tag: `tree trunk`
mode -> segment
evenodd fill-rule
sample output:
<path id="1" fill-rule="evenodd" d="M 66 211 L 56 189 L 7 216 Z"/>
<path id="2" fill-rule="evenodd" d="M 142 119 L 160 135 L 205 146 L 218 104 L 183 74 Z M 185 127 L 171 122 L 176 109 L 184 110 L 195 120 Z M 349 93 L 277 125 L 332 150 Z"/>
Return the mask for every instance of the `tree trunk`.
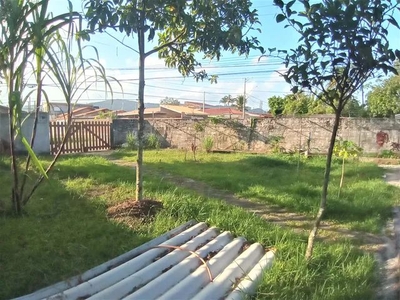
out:
<path id="1" fill-rule="evenodd" d="M 139 78 L 138 101 L 138 111 L 139 115 L 138 124 L 138 150 L 137 154 L 136 177 L 136 201 L 143 201 L 143 177 L 142 170 L 143 160 L 143 156 L 144 122 L 144 98 L 145 76 L 145 53 L 144 22 L 144 9 L 143 7 L 140 17 L 140 27 L 138 30 L 138 37 L 139 59 Z"/>
<path id="2" fill-rule="evenodd" d="M 327 156 L 325 171 L 323 186 L 320 207 L 315 220 L 313 228 L 309 234 L 308 243 L 305 256 L 306 260 L 308 260 L 312 257 L 314 245 L 315 238 L 316 238 L 320 223 L 324 215 L 326 208 L 327 199 L 329 182 L 330 176 L 332 157 L 338 129 L 339 128 L 341 111 L 337 110 L 335 113 L 335 120 L 334 124 Z"/>

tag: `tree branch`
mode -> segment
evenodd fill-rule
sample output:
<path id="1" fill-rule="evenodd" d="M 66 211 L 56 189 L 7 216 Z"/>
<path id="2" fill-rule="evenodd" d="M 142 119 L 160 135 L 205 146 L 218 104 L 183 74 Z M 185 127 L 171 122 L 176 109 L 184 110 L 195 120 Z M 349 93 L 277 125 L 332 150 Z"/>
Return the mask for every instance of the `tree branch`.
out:
<path id="1" fill-rule="evenodd" d="M 185 29 L 184 31 L 180 33 L 177 37 L 170 41 L 155 48 L 151 50 L 146 53 L 145 52 L 145 57 L 147 57 L 157 52 L 166 47 L 168 47 L 172 45 L 187 32 L 186 31 Z M 190 43 L 189 42 L 189 41 L 185 43 L 184 44 Z"/>
<path id="2" fill-rule="evenodd" d="M 113 36 L 106 31 L 103 31 L 112 38 L 117 41 L 122 45 L 133 51 L 137 53 L 140 53 L 137 50 L 132 47 L 130 47 L 130 46 L 126 44 L 122 41 Z"/>

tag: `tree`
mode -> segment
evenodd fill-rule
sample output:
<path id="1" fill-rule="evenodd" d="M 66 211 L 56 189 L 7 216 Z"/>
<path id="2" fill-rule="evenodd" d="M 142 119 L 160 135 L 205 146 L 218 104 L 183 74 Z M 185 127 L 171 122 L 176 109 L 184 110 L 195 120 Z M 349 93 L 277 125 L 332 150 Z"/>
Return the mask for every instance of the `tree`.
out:
<path id="1" fill-rule="evenodd" d="M 160 105 L 180 105 L 180 104 L 179 100 L 175 99 L 176 98 L 165 97 L 164 99 L 160 100 Z"/>
<path id="2" fill-rule="evenodd" d="M 35 1 L 28 1 L 0 0 L 0 35 L 0 67 L 1 75 L 7 85 L 7 95 L 9 108 L 9 140 L 11 159 L 11 170 L 13 181 L 11 189 L 11 199 L 13 211 L 18 215 L 22 214 L 23 208 L 31 198 L 34 192 L 48 175 L 58 158 L 64 144 L 45 170 L 33 151 L 40 108 L 43 102 L 49 100 L 43 86 L 44 77 L 49 77 L 55 84 L 61 88 L 67 103 L 71 106 L 71 100 L 77 99 L 76 94 L 86 80 L 78 81 L 83 75 L 86 63 L 93 68 L 94 74 L 105 72 L 100 65 L 96 65 L 96 60 L 91 58 L 90 63 L 82 57 L 81 37 L 77 31 L 77 24 L 81 23 L 79 14 L 73 11 L 70 3 L 70 11 L 59 15 L 48 14 L 47 9 L 49 0 Z M 24 136 L 21 129 L 25 117 L 22 108 L 30 96 L 35 97 L 33 129 L 30 138 Z M 21 161 L 17 162 L 15 139 L 20 139 L 28 152 L 24 164 L 24 170 L 19 167 Z M 78 57 L 71 60 L 70 43 L 77 41 L 79 52 Z M 24 96 L 24 92 L 27 84 L 26 78 L 32 78 L 35 82 L 35 88 Z M 31 181 L 28 190 L 26 182 Z M 97 81 L 97 76 L 93 76 L 93 80 Z M 68 136 L 68 129 L 64 141 Z"/>
<path id="3" fill-rule="evenodd" d="M 243 106 L 245 106 L 247 100 L 246 99 L 245 95 L 240 95 L 236 97 L 232 97 L 231 95 L 226 95 L 228 96 L 224 96 L 219 102 L 228 106 L 233 106 L 237 108 L 239 110 L 243 110 Z M 245 107 L 245 110 L 247 110 L 247 107 Z"/>
<path id="4" fill-rule="evenodd" d="M 309 109 L 311 98 L 303 93 L 298 93 L 300 94 L 293 94 L 285 96 L 285 102 L 283 114 L 288 115 L 305 115 L 309 113 Z"/>
<path id="5" fill-rule="evenodd" d="M 268 99 L 268 103 L 271 115 L 277 116 L 283 114 L 285 107 L 285 98 L 283 97 L 277 96 L 273 96 Z"/>
<path id="6" fill-rule="evenodd" d="M 400 5 L 397 1 L 385 0 L 355 0 L 351 1 L 335 0 L 325 0 L 320 3 L 311 4 L 309 0 L 290 1 L 286 4 L 281 0 L 274 0 L 274 4 L 281 8 L 281 13 L 276 16 L 276 22 L 286 21 L 289 26 L 297 31 L 300 36 L 298 47 L 289 51 L 280 49 L 279 55 L 283 55 L 285 65 L 288 69 L 283 75 L 285 80 L 293 86 L 291 90 L 295 93 L 302 89 L 307 90 L 334 110 L 335 118 L 328 150 L 320 205 L 313 228 L 310 233 L 305 257 L 308 261 L 312 256 L 315 238 L 326 209 L 332 157 L 341 115 L 344 107 L 366 80 L 379 71 L 398 73 L 393 66 L 396 56 L 400 58 L 400 51 L 391 49 L 387 37 L 389 25 L 400 29 L 392 14 Z M 302 8 L 302 12 L 295 11 L 291 8 L 297 2 Z"/>
<path id="7" fill-rule="evenodd" d="M 226 95 L 228 96 L 224 96 L 220 101 L 220 103 L 225 104 L 223 105 L 231 106 L 236 102 L 236 98 L 231 96 L 232 95 Z"/>
<path id="8" fill-rule="evenodd" d="M 205 70 L 197 71 L 200 64 L 195 55 L 197 53 L 204 53 L 204 57 L 210 59 L 219 59 L 223 50 L 247 55 L 252 48 L 258 48 L 258 39 L 246 36 L 255 24 L 259 24 L 256 10 L 251 10 L 251 2 L 247 0 L 235 0 L 229 1 L 223 0 L 207 1 L 165 0 L 137 0 L 133 1 L 123 0 L 105 1 L 85 0 L 86 15 L 90 30 L 97 30 L 101 32 L 110 28 L 122 32 L 128 36 L 137 36 L 137 50 L 128 46 L 139 54 L 139 109 L 138 144 L 136 175 L 136 199 L 139 201 L 143 199 L 142 183 L 143 136 L 144 122 L 143 114 L 144 108 L 144 87 L 145 59 L 153 54 L 158 53 L 159 58 L 164 59 L 166 66 L 176 68 L 184 76 L 193 76 L 197 80 L 202 80 L 208 78 Z M 157 33 L 158 45 L 153 49 L 146 51 L 145 46 L 146 40 L 154 41 Z M 216 77 L 210 76 L 211 82 L 215 81 Z"/>
<path id="9" fill-rule="evenodd" d="M 371 91 L 367 95 L 367 100 L 368 108 L 372 116 L 379 117 L 394 117 L 394 115 L 400 113 L 400 76 L 394 75 L 380 83 L 380 84 L 373 87 Z"/>
<path id="10" fill-rule="evenodd" d="M 369 115 L 367 109 L 365 105 L 361 105 L 357 99 L 353 98 L 351 98 L 346 104 L 343 109 L 342 114 L 343 116 L 348 117 L 366 117 Z"/>
<path id="11" fill-rule="evenodd" d="M 235 105 L 237 109 L 243 111 L 243 110 L 247 110 L 246 103 L 247 100 L 245 95 L 240 95 L 235 98 Z"/>

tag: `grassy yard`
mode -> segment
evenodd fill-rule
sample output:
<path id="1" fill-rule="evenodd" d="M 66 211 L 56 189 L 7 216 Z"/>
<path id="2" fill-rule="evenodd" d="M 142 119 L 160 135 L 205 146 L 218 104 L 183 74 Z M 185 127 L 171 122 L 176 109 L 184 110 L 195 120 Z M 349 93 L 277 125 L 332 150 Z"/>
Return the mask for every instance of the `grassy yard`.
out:
<path id="1" fill-rule="evenodd" d="M 162 152 L 150 151 L 145 152 L 145 165 L 155 169 L 190 178 L 203 181 L 214 187 L 231 192 L 240 197 L 244 197 L 259 202 L 278 205 L 292 211 L 314 216 L 318 208 L 321 193 L 325 164 L 325 157 L 315 157 L 308 159 L 301 157 L 300 163 L 297 156 L 266 156 L 236 153 L 224 154 L 212 154 L 198 153 L 196 163 L 189 151 L 187 155 L 182 151 L 170 150 L 163 150 Z M 382 169 L 371 163 L 349 162 L 346 166 L 346 170 L 343 189 L 339 198 L 338 193 L 341 171 L 341 160 L 333 160 L 326 219 L 336 223 L 344 224 L 347 228 L 374 233 L 378 233 L 387 219 L 391 214 L 391 209 L 400 197 L 400 190 L 383 182 L 382 177 L 384 173 Z M 114 155 L 127 161 L 136 159 L 132 153 L 122 151 Z"/>
<path id="2" fill-rule="evenodd" d="M 252 242 L 258 241 L 267 247 L 276 247 L 278 251 L 275 265 L 266 275 L 259 291 L 257 299 L 374 299 L 377 280 L 373 256 L 359 251 L 348 242 L 328 243 L 317 243 L 313 260 L 307 265 L 303 259 L 306 243 L 306 236 L 296 235 L 289 230 L 272 225 L 245 211 L 228 205 L 218 199 L 206 198 L 167 183 L 162 176 L 145 176 L 144 188 L 146 197 L 163 201 L 164 208 L 151 223 L 119 223 L 106 217 L 106 207 L 130 199 L 134 194 L 134 173 L 131 168 L 114 165 L 103 158 L 71 156 L 63 158 L 58 164 L 51 177 L 38 191 L 28 206 L 24 217 L 16 218 L 0 213 L 0 300 L 25 294 L 77 274 L 114 257 L 191 219 L 208 222 L 209 224 L 245 237 Z M 298 174 L 296 160 L 244 155 L 200 155 L 200 162 L 184 161 L 184 153 L 175 151 L 148 151 L 145 157 L 146 164 L 152 167 L 205 181 L 217 187 L 232 191 L 240 195 L 285 206 L 297 211 L 312 213 L 319 197 L 318 185 L 323 171 L 322 160 L 316 159 L 301 163 Z M 393 204 L 397 190 L 382 184 L 379 178 L 382 172 L 373 165 L 359 165 L 349 166 L 344 195 L 348 200 L 354 195 L 357 199 L 339 202 L 333 195 L 329 218 L 358 225 L 367 230 L 374 230 L 388 214 L 389 207 Z M 9 168 L 5 160 L 0 158 L 0 200 L 8 201 L 10 181 Z M 362 211 L 367 221 L 363 223 L 357 210 L 353 206 L 359 207 L 363 201 L 365 206 Z M 339 164 L 335 164 L 333 185 L 337 185 Z M 119 153 L 119 156 L 130 157 L 131 153 Z M 340 209 L 347 216 L 341 217 L 339 213 Z M 375 205 L 370 201 L 375 194 Z M 341 203 L 345 203 L 347 208 L 341 208 Z M 357 179 L 364 183 L 357 185 Z M 330 194 L 335 195 L 335 187 Z M 350 220 L 353 213 L 355 221 Z"/>

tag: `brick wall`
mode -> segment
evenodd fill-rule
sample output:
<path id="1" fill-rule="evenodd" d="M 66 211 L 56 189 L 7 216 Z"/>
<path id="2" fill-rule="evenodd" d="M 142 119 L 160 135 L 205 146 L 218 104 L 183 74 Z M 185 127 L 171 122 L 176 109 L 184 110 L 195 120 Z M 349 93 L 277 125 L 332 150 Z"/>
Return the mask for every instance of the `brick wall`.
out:
<path id="1" fill-rule="evenodd" d="M 189 149 L 194 142 L 200 149 L 205 138 L 211 136 L 214 141 L 214 150 L 247 150 L 261 152 L 269 151 L 273 145 L 275 141 L 279 140 L 279 146 L 287 150 L 307 149 L 307 139 L 310 139 L 311 153 L 323 153 L 327 151 L 334 120 L 333 116 L 313 116 L 305 118 L 289 117 L 257 120 L 255 125 L 251 120 L 228 120 L 218 123 L 207 120 L 202 121 L 174 119 L 158 119 L 146 120 L 145 129 L 145 134 L 155 133 L 159 136 L 163 147 Z M 346 140 L 351 140 L 364 149 L 365 153 L 375 153 L 379 151 L 376 141 L 376 135 L 380 130 L 388 134 L 388 140 L 381 149 L 390 149 L 391 142 L 400 143 L 400 120 L 378 119 L 342 118 L 338 136 Z M 137 132 L 137 120 L 117 119 L 113 124 L 114 142 L 116 146 L 125 142 L 126 133 L 130 131 Z"/>

